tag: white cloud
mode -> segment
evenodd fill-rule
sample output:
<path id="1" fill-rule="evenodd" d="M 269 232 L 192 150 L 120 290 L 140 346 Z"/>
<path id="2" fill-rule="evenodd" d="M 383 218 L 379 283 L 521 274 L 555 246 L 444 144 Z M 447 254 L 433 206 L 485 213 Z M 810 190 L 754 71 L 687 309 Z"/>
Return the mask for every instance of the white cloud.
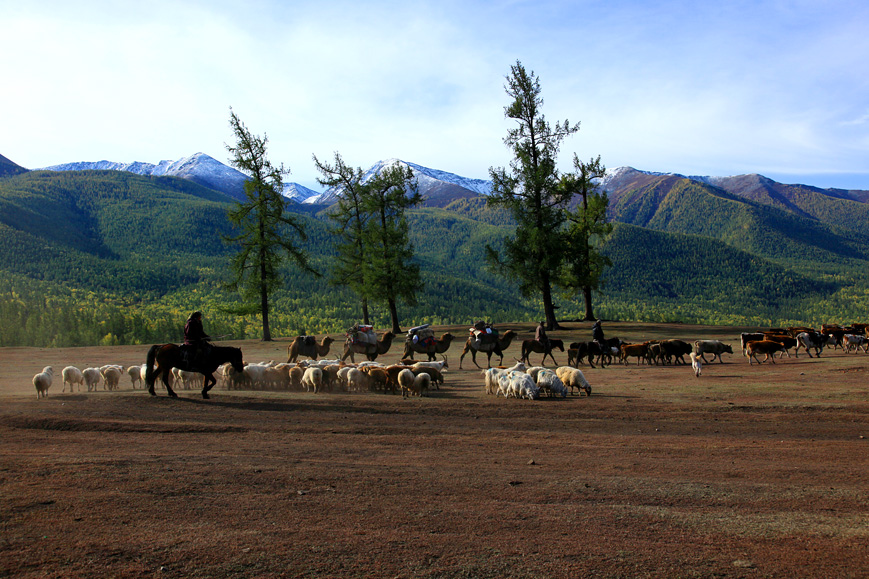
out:
<path id="1" fill-rule="evenodd" d="M 505 76 L 517 58 L 540 75 L 547 119 L 582 121 L 582 131 L 564 144 L 563 167 L 569 169 L 573 150 L 583 159 L 601 153 L 605 164 L 684 173 L 729 174 L 744 172 L 856 173 L 863 168 L 869 147 L 866 133 L 867 69 L 869 9 L 859 2 L 733 2 L 714 4 L 672 1 L 650 4 L 633 1 L 535 2 L 255 2 L 246 4 L 192 1 L 150 3 L 84 2 L 0 2 L 0 51 L 10 57 L 3 66 L 13 88 L 0 91 L 0 153 L 29 167 L 79 160 L 155 161 L 179 158 L 201 150 L 224 161 L 230 105 L 254 133 L 268 133 L 271 159 L 290 165 L 293 179 L 312 187 L 316 177 L 310 158 L 340 151 L 349 164 L 365 166 L 392 156 L 473 177 L 486 177 L 489 166 L 510 162 L 502 139 L 510 123 L 503 118 Z"/>

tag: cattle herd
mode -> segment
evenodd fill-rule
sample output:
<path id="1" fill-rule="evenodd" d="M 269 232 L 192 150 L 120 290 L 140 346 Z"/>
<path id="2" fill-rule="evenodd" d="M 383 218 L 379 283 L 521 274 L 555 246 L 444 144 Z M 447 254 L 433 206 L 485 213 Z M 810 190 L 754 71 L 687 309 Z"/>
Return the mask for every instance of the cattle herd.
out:
<path id="1" fill-rule="evenodd" d="M 554 373 L 532 366 L 526 353 L 521 365 L 497 374 L 484 374 L 485 392 L 512 397 L 536 398 L 539 392 L 564 395 L 574 387 L 590 395 L 591 389 L 584 377 L 571 375 L 567 369 L 587 365 L 593 368 L 612 364 L 691 365 L 695 375 L 700 376 L 703 364 L 721 360 L 722 353 L 734 354 L 732 346 L 719 340 L 702 340 L 688 341 L 676 339 L 653 340 L 640 343 L 626 343 L 616 337 L 604 341 L 572 342 L 567 349 L 567 365 L 557 368 Z M 430 388 L 439 388 L 444 382 L 444 374 L 448 368 L 446 356 L 440 361 L 422 362 L 406 359 L 399 363 L 386 365 L 372 361 L 349 365 L 341 360 L 320 360 L 314 359 L 283 363 L 267 362 L 246 364 L 244 372 L 236 373 L 229 364 L 217 369 L 218 384 L 227 389 L 331 391 L 370 391 L 401 392 L 405 395 L 425 395 Z M 820 330 L 804 327 L 774 328 L 739 335 L 742 352 L 750 364 L 767 362 L 775 363 L 776 357 L 797 356 L 802 349 L 810 357 L 819 357 L 825 348 L 840 349 L 845 353 L 869 352 L 867 324 L 854 324 L 849 326 L 823 325 Z M 127 373 L 134 389 L 144 384 L 144 365 L 125 368 L 114 364 L 80 371 L 72 365 L 62 369 L 63 390 L 84 387 L 94 392 L 101 381 L 105 390 L 117 390 L 121 376 Z M 201 387 L 203 375 L 173 368 L 174 382 L 186 389 Z M 39 398 L 45 396 L 54 378 L 53 367 L 46 367 L 32 379 Z M 516 372 L 526 373 L 526 366 L 532 368 L 533 384 Z"/>

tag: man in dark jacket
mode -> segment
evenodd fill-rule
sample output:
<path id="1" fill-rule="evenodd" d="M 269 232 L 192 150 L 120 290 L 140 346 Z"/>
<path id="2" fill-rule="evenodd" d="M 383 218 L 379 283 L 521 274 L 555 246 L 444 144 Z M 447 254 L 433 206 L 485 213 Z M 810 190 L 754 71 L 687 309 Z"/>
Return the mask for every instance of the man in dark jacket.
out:
<path id="1" fill-rule="evenodd" d="M 601 320 L 598 318 L 592 327 L 592 337 L 594 341 L 599 343 L 603 348 L 604 344 L 604 333 L 601 326 Z"/>
<path id="2" fill-rule="evenodd" d="M 187 352 L 188 364 L 193 368 L 197 368 L 202 357 L 208 348 L 208 341 L 210 337 L 204 331 L 201 311 L 194 311 L 188 318 L 184 328 L 184 344 L 183 349 Z"/>
<path id="3" fill-rule="evenodd" d="M 546 333 L 544 320 L 540 322 L 536 330 L 535 339 L 538 342 L 547 350 L 549 349 L 549 339 Z"/>

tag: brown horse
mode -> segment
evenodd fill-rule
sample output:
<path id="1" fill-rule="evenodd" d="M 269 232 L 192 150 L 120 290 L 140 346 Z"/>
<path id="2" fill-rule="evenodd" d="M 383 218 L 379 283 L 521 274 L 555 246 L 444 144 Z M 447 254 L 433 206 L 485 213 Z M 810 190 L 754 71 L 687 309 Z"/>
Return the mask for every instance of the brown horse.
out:
<path id="1" fill-rule="evenodd" d="M 203 352 L 198 366 L 194 367 L 187 363 L 179 346 L 171 344 L 154 345 L 148 350 L 146 365 L 146 376 L 145 380 L 150 394 L 156 396 L 155 385 L 157 377 L 161 378 L 169 396 L 178 397 L 168 382 L 172 367 L 176 367 L 183 370 L 202 373 L 205 377 L 202 393 L 204 400 L 209 398 L 208 392 L 216 383 L 216 379 L 213 374 L 221 364 L 229 362 L 237 373 L 241 373 L 244 369 L 242 352 L 239 348 L 211 346 L 207 351 Z"/>
<path id="2" fill-rule="evenodd" d="M 494 346 L 488 350 L 481 349 L 479 350 L 476 349 L 476 341 L 471 338 L 468 339 L 460 358 L 460 370 L 462 365 L 462 361 L 465 355 L 470 351 L 472 355 L 472 361 L 479 369 L 480 367 L 476 362 L 476 355 L 477 351 L 486 351 L 487 357 L 487 367 L 491 367 L 491 357 L 493 353 L 500 355 L 499 366 L 503 361 L 503 352 L 517 335 L 513 330 L 508 330 L 501 336 L 498 339 L 495 343 L 487 344 L 484 346 Z"/>
<path id="3" fill-rule="evenodd" d="M 543 353 L 544 355 L 540 365 L 543 365 L 547 356 L 551 357 L 553 364 L 557 365 L 552 352 L 553 348 L 564 352 L 564 346 L 563 341 L 559 339 L 550 339 L 547 347 L 536 340 L 524 340 L 522 343 L 520 361 L 531 365 L 529 357 L 531 353 Z"/>
<path id="4" fill-rule="evenodd" d="M 448 349 L 455 336 L 447 332 L 443 334 L 439 340 L 435 340 L 427 345 L 424 345 L 418 342 L 414 343 L 411 341 L 405 341 L 405 350 L 401 358 L 408 358 L 413 359 L 415 353 L 427 354 L 430 362 L 436 360 L 436 354 L 444 354 Z"/>
<path id="5" fill-rule="evenodd" d="M 328 355 L 332 343 L 334 339 L 326 335 L 319 344 L 309 342 L 306 336 L 297 336 L 294 340 L 288 347 L 288 363 L 294 363 L 299 356 L 306 356 L 314 360 Z"/>
<path id="6" fill-rule="evenodd" d="M 355 363 L 354 354 L 363 354 L 367 356 L 370 361 L 374 361 L 378 356 L 386 353 L 390 348 L 395 335 L 391 331 L 387 331 L 383 335 L 381 339 L 374 344 L 366 343 L 353 343 L 349 337 L 345 343 L 345 350 L 341 359 L 342 363 L 349 355 L 351 362 Z"/>

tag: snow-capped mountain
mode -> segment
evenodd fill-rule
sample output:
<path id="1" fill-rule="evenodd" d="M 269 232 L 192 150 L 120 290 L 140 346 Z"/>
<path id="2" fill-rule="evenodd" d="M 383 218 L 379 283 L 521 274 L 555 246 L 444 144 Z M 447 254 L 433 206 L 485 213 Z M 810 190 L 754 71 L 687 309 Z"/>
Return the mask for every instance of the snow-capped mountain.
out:
<path id="1" fill-rule="evenodd" d="M 433 206 L 443 206 L 456 199 L 481 195 L 488 195 L 491 191 L 491 182 L 486 180 L 468 178 L 444 171 L 432 169 L 398 159 L 388 159 L 377 163 L 364 173 L 362 182 L 366 183 L 386 169 L 397 165 L 409 167 L 413 172 L 417 180 L 419 191 L 426 200 L 426 205 Z M 338 200 L 343 188 L 331 188 L 323 193 L 307 199 L 303 203 L 318 204 L 332 204 Z"/>
<path id="2" fill-rule="evenodd" d="M 243 173 L 201 152 L 175 161 L 164 160 L 157 164 L 141 162 L 123 163 L 105 161 L 68 163 L 42 168 L 42 170 L 61 171 L 104 170 L 126 171 L 141 175 L 154 176 L 171 176 L 188 179 L 199 184 L 224 193 L 243 202 L 246 198 L 244 191 L 244 184 L 248 177 Z M 283 194 L 288 198 L 300 202 L 319 193 L 296 183 L 285 183 Z"/>
<path id="3" fill-rule="evenodd" d="M 296 183 L 289 183 L 284 185 L 283 195 L 286 197 L 299 203 L 304 203 L 308 199 L 320 195 L 321 193 L 308 188 Z"/>
<path id="4" fill-rule="evenodd" d="M 247 178 L 244 174 L 230 167 L 203 153 L 196 154 L 174 161 L 164 160 L 157 164 L 141 162 L 125 163 L 110 162 L 105 160 L 96 162 L 77 162 L 51 166 L 41 169 L 55 171 L 110 170 L 131 172 L 139 175 L 156 176 L 172 176 L 188 179 L 202 185 L 222 192 L 236 199 L 244 199 L 243 185 Z"/>

